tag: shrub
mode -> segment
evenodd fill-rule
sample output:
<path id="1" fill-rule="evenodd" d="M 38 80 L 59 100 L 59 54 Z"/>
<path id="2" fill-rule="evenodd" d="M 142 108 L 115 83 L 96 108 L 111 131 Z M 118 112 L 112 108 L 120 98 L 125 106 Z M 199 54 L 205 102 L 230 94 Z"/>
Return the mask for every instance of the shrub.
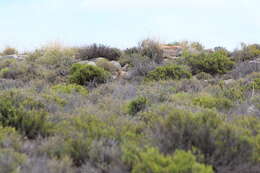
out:
<path id="1" fill-rule="evenodd" d="M 88 47 L 83 47 L 78 49 L 78 53 L 77 58 L 84 60 L 95 58 L 102 57 L 107 58 L 109 60 L 119 60 L 117 59 L 121 56 L 121 52 L 120 50 L 116 48 L 112 48 L 102 45 L 92 44 L 94 45 L 86 46 Z"/>
<path id="2" fill-rule="evenodd" d="M 19 52 L 14 48 L 10 47 L 6 47 L 3 52 L 3 55 L 11 55 L 16 54 Z"/>
<path id="3" fill-rule="evenodd" d="M 88 90 L 84 87 L 80 85 L 74 84 L 59 84 L 54 86 L 53 85 L 52 89 L 57 92 L 62 93 L 70 94 L 75 93 L 73 92 L 79 93 L 83 95 L 88 95 Z"/>
<path id="4" fill-rule="evenodd" d="M 150 39 L 146 39 L 141 42 L 139 47 L 141 55 L 143 56 L 147 56 L 148 57 L 152 60 L 157 63 L 161 63 L 163 60 L 163 51 L 160 47 L 160 43 L 156 41 Z"/>
<path id="5" fill-rule="evenodd" d="M 202 159 L 204 163 L 211 165 L 217 170 L 224 167 L 232 169 L 239 164 L 253 164 L 254 162 L 253 158 L 255 150 L 255 144 L 251 142 L 255 137 L 249 134 L 247 129 L 232 124 L 232 122 L 228 122 L 225 117 L 220 115 L 215 112 L 207 110 L 203 111 L 204 112 L 193 113 L 186 111 L 173 109 L 168 106 L 160 111 L 160 110 L 152 115 L 154 124 L 151 128 L 151 134 L 155 135 L 153 138 L 155 143 L 160 149 L 160 151 L 166 154 L 172 154 L 177 149 L 191 150 L 195 147 L 201 153 L 204 158 Z"/>
<path id="6" fill-rule="evenodd" d="M 234 51 L 233 54 L 233 58 L 237 61 L 239 62 L 244 61 L 256 59 L 259 55 L 260 57 L 260 45 L 258 44 L 252 44 L 250 45 L 242 44 L 242 48 L 239 50 Z"/>
<path id="7" fill-rule="evenodd" d="M 96 62 L 97 66 L 103 68 L 107 71 L 112 72 L 116 72 L 118 69 L 116 66 L 109 61 L 105 59 L 101 59 Z"/>
<path id="8" fill-rule="evenodd" d="M 221 51 L 216 51 L 218 52 L 209 53 L 205 52 L 198 54 L 194 54 L 190 56 L 187 58 L 186 59 L 188 63 L 191 68 L 193 74 L 197 74 L 201 72 L 205 72 L 210 74 L 212 75 L 219 74 L 223 74 L 229 71 L 233 66 L 234 62 L 228 57 L 227 57 L 226 53 L 225 53 Z"/>
<path id="9" fill-rule="evenodd" d="M 252 84 L 252 88 L 260 90 L 260 78 L 255 78 L 252 83 L 251 86 Z"/>
<path id="10" fill-rule="evenodd" d="M 49 122 L 47 120 L 47 114 L 45 111 L 41 110 L 37 110 L 37 112 L 35 108 L 39 106 L 33 104 L 35 103 L 31 103 L 24 101 L 18 104 L 13 101 L 14 98 L 4 97 L 2 97 L 0 101 L 0 124 L 5 127 L 8 126 L 16 128 L 19 132 L 31 139 L 35 138 L 39 136 L 47 136 L 50 132 L 51 126 Z"/>
<path id="11" fill-rule="evenodd" d="M 209 166 L 204 165 L 197 162 L 195 156 L 190 152 L 186 152 L 181 150 L 177 150 L 173 155 L 166 155 L 166 156 L 160 153 L 159 152 L 156 148 L 147 148 L 146 151 L 140 152 L 138 156 L 138 161 L 133 166 L 132 173 L 185 173 L 213 173 L 213 169 Z"/>
<path id="12" fill-rule="evenodd" d="M 208 80 L 213 78 L 211 74 L 203 72 L 201 72 L 197 74 L 196 77 L 197 79 L 202 80 Z"/>
<path id="13" fill-rule="evenodd" d="M 210 109 L 214 108 L 222 110 L 220 109 L 230 109 L 233 105 L 231 101 L 229 99 L 225 98 L 218 98 L 207 95 L 203 95 L 193 99 L 193 104 L 198 105 L 205 108 L 210 108 Z"/>
<path id="14" fill-rule="evenodd" d="M 147 77 L 145 78 L 148 80 L 170 80 L 170 79 L 174 80 L 178 80 L 182 78 L 189 78 L 191 77 L 191 73 L 187 69 L 185 66 L 178 65 L 174 65 L 174 64 L 172 65 L 167 65 L 159 67 L 158 67 L 154 70 L 148 73 Z"/>
<path id="15" fill-rule="evenodd" d="M 16 150 L 20 150 L 21 144 L 21 136 L 17 133 L 15 129 L 10 127 L 4 127 L 0 126 L 0 148 L 10 148 Z"/>
<path id="16" fill-rule="evenodd" d="M 25 164 L 26 159 L 27 159 L 25 155 L 23 154 L 18 153 L 10 149 L 1 149 L 0 147 L 0 172 L 5 173 L 17 173 L 19 172 L 21 167 L 24 162 Z"/>
<path id="17" fill-rule="evenodd" d="M 140 97 L 136 98 L 137 99 L 131 101 L 128 105 L 128 112 L 130 115 L 134 115 L 141 111 L 143 111 L 147 106 L 148 102 L 147 98 L 143 97 Z"/>
<path id="18" fill-rule="evenodd" d="M 110 75 L 110 73 L 106 71 L 102 68 L 90 65 L 82 64 L 74 64 L 71 69 L 70 71 L 70 75 L 69 79 L 71 83 L 74 83 L 80 85 L 84 85 L 93 84 L 95 85 L 101 83 L 105 83 L 109 77 Z"/>
<path id="19" fill-rule="evenodd" d="M 51 156 L 62 158 L 65 156 L 69 156 L 72 158 L 74 165 L 79 166 L 84 165 L 88 160 L 95 159 L 91 157 L 91 150 L 97 147 L 94 142 L 102 140 L 109 141 L 116 138 L 116 133 L 115 128 L 100 119 L 99 117 L 91 115 L 83 115 L 85 116 L 80 116 L 68 119 L 59 124 L 56 130 L 58 137 L 57 141 L 55 141 L 55 145 L 47 146 L 44 152 L 46 152 Z"/>

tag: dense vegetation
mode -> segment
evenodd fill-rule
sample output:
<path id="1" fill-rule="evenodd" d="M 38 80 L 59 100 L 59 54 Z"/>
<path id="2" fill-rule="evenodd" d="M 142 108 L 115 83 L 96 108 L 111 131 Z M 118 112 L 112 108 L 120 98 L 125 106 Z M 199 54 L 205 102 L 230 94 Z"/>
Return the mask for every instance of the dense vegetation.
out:
<path id="1" fill-rule="evenodd" d="M 206 50 L 200 43 L 178 42 L 169 45 L 177 45 L 183 48 L 181 56 L 171 59 L 165 59 L 159 43 L 149 39 L 142 42 L 136 47 L 123 50 L 96 44 L 79 48 L 70 48 L 57 45 L 50 45 L 24 54 L 22 59 L 13 59 L 4 56 L 18 53 L 16 49 L 9 47 L 1 53 L 0 64 L 0 173 L 153 173 L 260 173 L 260 45 L 242 45 L 241 49 L 230 52 L 221 47 Z M 96 65 L 88 64 L 91 60 L 95 61 Z M 119 62 L 122 68 L 118 67 L 117 62 Z"/>

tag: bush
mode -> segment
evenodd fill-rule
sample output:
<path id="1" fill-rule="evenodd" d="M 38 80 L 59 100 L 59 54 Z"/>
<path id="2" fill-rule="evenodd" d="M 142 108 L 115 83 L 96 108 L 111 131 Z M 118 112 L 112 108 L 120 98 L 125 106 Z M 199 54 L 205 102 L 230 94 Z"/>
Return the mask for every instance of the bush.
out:
<path id="1" fill-rule="evenodd" d="M 191 150 L 195 147 L 203 157 L 202 161 L 206 164 L 213 165 L 216 170 L 218 170 L 225 167 L 231 169 L 235 167 L 239 164 L 254 164 L 254 154 L 256 145 L 253 143 L 255 136 L 251 135 L 248 130 L 239 126 L 235 126 L 232 122 L 228 122 L 226 118 L 212 111 L 206 110 L 202 112 L 194 113 L 186 111 L 178 110 L 177 110 L 168 106 L 151 114 L 154 124 L 151 128 L 151 134 L 155 135 L 153 137 L 155 144 L 159 147 L 160 151 L 166 154 L 172 154 L 177 149 Z"/>
<path id="2" fill-rule="evenodd" d="M 120 50 L 116 48 L 112 48 L 102 45 L 92 44 L 94 45 L 86 46 L 88 47 L 83 47 L 78 49 L 78 53 L 77 58 L 81 59 L 82 60 L 86 60 L 94 58 L 103 57 L 108 59 L 109 60 L 118 60 L 121 55 L 122 54 Z"/>
<path id="3" fill-rule="evenodd" d="M 10 47 L 6 47 L 3 52 L 3 55 L 11 55 L 16 54 L 19 52 L 14 48 Z"/>
<path id="4" fill-rule="evenodd" d="M 145 78 L 148 80 L 171 80 L 178 80 L 184 78 L 190 78 L 192 76 L 190 72 L 189 71 L 185 66 L 178 65 L 174 65 L 174 64 L 172 65 L 167 65 L 159 67 L 158 67 L 154 70 L 148 73 L 147 77 Z"/>
<path id="5" fill-rule="evenodd" d="M 84 87 L 80 85 L 74 84 L 60 84 L 53 86 L 52 89 L 57 92 L 60 93 L 62 93 L 71 94 L 75 92 L 75 93 L 79 93 L 83 95 L 88 95 L 88 90 Z"/>
<path id="6" fill-rule="evenodd" d="M 222 51 L 216 51 L 218 52 L 209 53 L 205 52 L 198 54 L 191 55 L 186 58 L 187 61 L 189 66 L 190 66 L 193 74 L 197 74 L 201 72 L 205 72 L 210 74 L 212 75 L 219 74 L 223 74 L 227 72 L 233 68 L 234 62 Z"/>
<path id="7" fill-rule="evenodd" d="M 160 43 L 150 39 L 146 39 L 141 42 L 139 47 L 141 55 L 144 56 L 148 57 L 152 60 L 157 63 L 161 63 L 162 62 L 164 58 L 163 55 L 163 51 L 160 47 Z"/>
<path id="8" fill-rule="evenodd" d="M 146 151 L 139 153 L 139 157 L 138 160 L 135 165 L 133 165 L 132 173 L 213 173 L 212 167 L 204 165 L 197 162 L 195 156 L 192 155 L 191 152 L 186 152 L 181 150 L 177 150 L 173 155 L 169 155 L 167 156 L 163 155 L 155 148 L 147 148 Z"/>
<path id="9" fill-rule="evenodd" d="M 197 74 L 196 77 L 197 79 L 202 80 L 208 80 L 213 78 L 211 74 L 203 72 L 201 72 Z"/>
<path id="10" fill-rule="evenodd" d="M 128 105 L 128 112 L 130 115 L 134 115 L 141 111 L 142 111 L 147 107 L 148 101 L 145 97 L 139 97 L 136 99 L 131 101 Z"/>
<path id="11" fill-rule="evenodd" d="M 8 126 L 13 127 L 19 131 L 22 134 L 31 139 L 33 139 L 39 136 L 43 136 L 44 137 L 50 134 L 51 127 L 50 123 L 47 120 L 47 114 L 45 111 L 41 110 L 36 110 L 36 108 L 40 106 L 41 107 L 42 106 L 34 103 L 36 102 L 30 102 L 33 100 L 26 100 L 19 102 L 21 103 L 16 103 L 12 100 L 14 96 L 10 95 L 11 97 L 12 98 L 3 96 L 0 101 L 0 125 L 6 127 Z"/>
<path id="12" fill-rule="evenodd" d="M 215 108 L 220 110 L 225 109 L 230 109 L 233 105 L 231 101 L 232 100 L 230 100 L 226 98 L 218 98 L 207 95 L 203 95 L 198 97 L 197 97 L 193 99 L 193 104 L 198 105 L 205 108 L 211 108 L 209 109 Z"/>
<path id="13" fill-rule="evenodd" d="M 250 45 L 242 44 L 242 46 L 241 50 L 237 50 L 233 52 L 233 58 L 237 61 L 239 62 L 244 61 L 251 60 L 255 59 L 260 56 L 260 45 L 258 44 L 252 44 Z"/>
<path id="14" fill-rule="evenodd" d="M 101 59 L 96 62 L 97 66 L 103 68 L 107 71 L 112 72 L 117 72 L 115 71 L 119 70 L 116 66 L 109 61 L 105 59 Z"/>
<path id="15" fill-rule="evenodd" d="M 93 84 L 95 85 L 101 83 L 105 83 L 108 79 L 110 75 L 110 73 L 106 71 L 102 68 L 90 65 L 82 64 L 74 64 L 71 69 L 70 71 L 70 75 L 69 79 L 71 83 L 74 83 L 80 85 L 86 85 Z"/>
<path id="16" fill-rule="evenodd" d="M 16 173 L 20 172 L 20 169 L 23 163 L 25 163 L 26 159 L 26 155 L 18 153 L 10 149 L 1 149 L 0 147 L 0 172 L 3 173 Z"/>

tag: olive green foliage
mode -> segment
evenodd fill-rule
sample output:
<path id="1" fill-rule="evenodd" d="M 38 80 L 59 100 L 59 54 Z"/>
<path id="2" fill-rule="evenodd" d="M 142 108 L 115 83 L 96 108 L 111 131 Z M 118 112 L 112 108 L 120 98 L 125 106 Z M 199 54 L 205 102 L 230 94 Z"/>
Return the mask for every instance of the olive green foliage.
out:
<path id="1" fill-rule="evenodd" d="M 59 85 L 55 85 L 51 88 L 55 91 L 59 93 L 64 93 L 69 94 L 78 93 L 84 95 L 88 95 L 88 92 L 87 88 L 84 87 L 80 85 L 74 84 L 57 84 Z"/>
<path id="2" fill-rule="evenodd" d="M 256 144 L 253 142 L 255 138 L 254 134 L 248 134 L 247 128 L 243 128 L 239 125 L 234 125 L 225 120 L 225 116 L 220 115 L 215 112 L 206 110 L 198 113 L 193 113 L 181 110 L 177 110 L 167 107 L 160 110 L 163 112 L 167 111 L 168 116 L 165 118 L 155 118 L 155 122 L 159 121 L 159 123 L 155 123 L 154 131 L 156 142 L 158 146 L 163 153 L 173 153 L 177 149 L 181 148 L 182 149 L 190 150 L 194 147 L 198 149 L 204 157 L 204 162 L 208 164 L 212 165 L 216 168 L 232 166 L 236 166 L 236 164 L 243 163 L 248 161 L 255 162 L 251 159 L 254 157 L 255 153 Z M 257 119 L 257 124 L 260 122 Z"/>
<path id="3" fill-rule="evenodd" d="M 190 78 L 191 76 L 191 74 L 188 69 L 184 66 L 178 65 L 174 65 L 175 64 L 171 65 L 167 65 L 159 67 L 158 67 L 154 70 L 148 73 L 147 78 L 145 79 L 150 80 L 178 80 L 184 78 Z"/>
<path id="4" fill-rule="evenodd" d="M 252 88 L 256 89 L 260 89 L 260 78 L 255 78 L 252 83 Z"/>
<path id="5" fill-rule="evenodd" d="M 97 66 L 103 68 L 107 71 L 112 72 L 116 72 L 118 69 L 116 66 L 107 60 L 105 59 L 101 59 L 96 62 Z"/>
<path id="6" fill-rule="evenodd" d="M 12 150 L 8 149 L 1 149 L 0 147 L 0 172 L 7 173 L 18 173 L 20 172 L 20 168 L 23 163 L 25 163 L 26 159 L 26 155 L 18 153 Z"/>
<path id="7" fill-rule="evenodd" d="M 210 108 L 210 109 L 214 108 L 219 109 L 227 109 L 231 108 L 233 104 L 232 101 L 226 98 L 222 98 L 222 97 L 219 98 L 213 97 L 209 95 L 204 95 L 197 97 L 193 99 L 193 104 L 198 105 L 205 108 Z"/>
<path id="8" fill-rule="evenodd" d="M 41 107 L 43 106 L 39 103 L 29 98 L 26 98 L 22 100 L 18 103 L 14 100 L 16 99 L 14 93 L 11 92 L 10 94 L 4 95 L 1 96 L 0 105 L 0 125 L 6 127 L 8 126 L 16 128 L 22 134 L 29 138 L 35 138 L 39 136 L 45 136 L 49 134 L 50 130 L 50 125 L 47 121 L 47 114 Z"/>
<path id="9" fill-rule="evenodd" d="M 121 70 L 127 73 L 127 77 L 113 79 L 110 75 L 116 72 L 108 60 L 97 58 L 97 66 L 82 64 L 81 59 L 99 56 L 105 54 L 112 59 L 118 59 L 119 54 L 113 55 L 111 48 L 99 46 L 87 48 L 86 54 L 77 48 L 68 48 L 58 44 L 48 45 L 37 50 L 23 54 L 24 59 L 17 59 L 0 58 L 0 173 L 32 173 L 36 172 L 53 173 L 150 173 L 213 173 L 258 173 L 260 169 L 260 103 L 259 74 L 256 68 L 244 69 L 243 75 L 232 75 L 241 72 L 242 66 L 229 72 L 233 60 L 237 63 L 235 58 L 236 52 L 230 52 L 221 47 L 207 50 L 199 43 L 182 42 L 174 44 L 182 47 L 181 56 L 173 60 L 161 59 L 161 45 L 157 42 L 148 40 L 133 48 L 120 53 Z M 246 57 L 243 67 L 255 63 L 249 62 Z"/>
<path id="10" fill-rule="evenodd" d="M 186 59 L 188 63 L 188 64 L 191 68 L 193 74 L 198 74 L 196 73 L 204 72 L 208 73 L 212 75 L 219 74 L 223 74 L 229 71 L 233 67 L 234 63 L 227 55 L 225 52 L 221 51 L 217 51 L 212 53 L 204 52 L 199 54 L 195 54 L 185 55 L 187 56 Z"/>
<path id="11" fill-rule="evenodd" d="M 128 112 L 130 115 L 134 115 L 141 111 L 143 111 L 148 105 L 148 99 L 144 97 L 140 97 L 136 98 L 137 99 L 131 101 L 128 105 Z"/>
<path id="12" fill-rule="evenodd" d="M 82 59 L 80 60 L 85 60 L 94 58 L 103 57 L 109 60 L 118 60 L 118 59 L 121 55 L 122 54 L 120 50 L 116 48 L 111 48 L 107 46 L 100 44 L 101 45 L 94 44 L 89 46 L 79 48 L 78 51 L 77 58 Z"/>
<path id="13" fill-rule="evenodd" d="M 93 83 L 97 84 L 101 83 L 105 83 L 108 79 L 110 75 L 110 73 L 106 71 L 102 68 L 90 65 L 82 64 L 74 64 L 71 69 L 70 71 L 70 75 L 69 79 L 71 83 L 74 83 L 80 85 L 88 85 L 89 83 Z"/>
<path id="14" fill-rule="evenodd" d="M 149 57 L 149 58 L 157 63 L 161 63 L 164 57 L 163 56 L 163 51 L 160 47 L 160 43 L 157 41 L 151 39 L 147 39 L 140 42 L 139 51 L 142 56 L 144 56 Z"/>
<path id="15" fill-rule="evenodd" d="M 210 73 L 201 72 L 197 74 L 196 77 L 197 79 L 202 80 L 208 80 L 213 78 L 212 75 L 208 74 Z"/>
<path id="16" fill-rule="evenodd" d="M 133 167 L 132 173 L 185 173 L 213 173 L 213 171 L 211 167 L 210 166 L 206 166 L 197 162 L 196 161 L 196 157 L 191 154 L 191 152 L 186 152 L 181 150 L 177 150 L 173 155 L 166 156 L 162 154 L 155 148 L 147 148 L 146 151 L 139 153 L 139 157 L 137 162 Z"/>
<path id="17" fill-rule="evenodd" d="M 233 56 L 235 60 L 239 62 L 248 60 L 252 60 L 258 58 L 260 55 L 260 45 L 258 44 L 252 44 L 250 45 L 242 44 L 241 49 L 239 50 L 234 51 Z"/>

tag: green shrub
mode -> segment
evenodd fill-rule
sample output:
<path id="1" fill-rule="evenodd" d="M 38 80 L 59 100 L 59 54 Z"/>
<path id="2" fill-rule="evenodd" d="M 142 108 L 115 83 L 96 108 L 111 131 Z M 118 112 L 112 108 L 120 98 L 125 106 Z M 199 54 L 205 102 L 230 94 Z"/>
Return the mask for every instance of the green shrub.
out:
<path id="1" fill-rule="evenodd" d="M 201 72 L 197 74 L 196 77 L 197 79 L 202 80 L 208 80 L 213 78 L 211 74 L 203 72 Z"/>
<path id="2" fill-rule="evenodd" d="M 201 72 L 205 72 L 210 74 L 212 75 L 219 74 L 223 74 L 229 71 L 233 67 L 234 63 L 226 54 L 225 52 L 221 51 L 215 51 L 217 52 L 209 53 L 205 52 L 198 54 L 191 55 L 186 58 L 186 59 L 188 63 L 191 68 L 193 74 L 197 74 Z"/>
<path id="3" fill-rule="evenodd" d="M 163 55 L 163 51 L 160 46 L 160 43 L 151 39 L 147 39 L 142 41 L 141 42 L 139 47 L 139 51 L 142 56 L 144 56 L 148 57 L 152 60 L 157 63 L 161 63 L 162 62 L 164 58 Z"/>
<path id="4" fill-rule="evenodd" d="M 234 59 L 239 62 L 244 61 L 256 59 L 259 55 L 260 57 L 260 45 L 258 44 L 252 44 L 250 45 L 242 44 L 242 48 L 240 50 L 236 50 L 233 54 Z"/>
<path id="5" fill-rule="evenodd" d="M 102 68 L 90 65 L 82 64 L 74 64 L 71 69 L 70 71 L 70 75 L 69 79 L 71 83 L 74 83 L 80 85 L 86 85 L 92 83 L 97 84 L 106 82 L 110 75 L 110 73 L 106 71 Z"/>
<path id="6" fill-rule="evenodd" d="M 252 83 L 251 86 L 251 87 L 255 89 L 260 90 L 260 78 L 255 78 Z"/>
<path id="7" fill-rule="evenodd" d="M 75 93 L 73 92 L 79 93 L 83 95 L 88 95 L 88 90 L 84 87 L 80 85 L 74 84 L 57 84 L 59 85 L 55 85 L 51 88 L 55 91 L 59 93 L 63 93 L 70 94 Z"/>
<path id="8" fill-rule="evenodd" d="M 46 152 L 55 157 L 62 158 L 67 155 L 71 158 L 76 166 L 81 166 L 87 161 L 91 159 L 90 154 L 90 150 L 94 147 L 98 146 L 93 145 L 94 141 L 114 139 L 116 138 L 116 132 L 114 127 L 113 127 L 96 116 L 90 115 L 83 115 L 85 116 L 80 116 L 69 119 L 59 124 L 56 130 L 56 133 L 59 137 L 57 142 L 55 145 L 47 147 Z"/>
<path id="9" fill-rule="evenodd" d="M 45 111 L 41 110 L 36 110 L 34 106 L 38 107 L 40 105 L 35 105 L 25 101 L 22 102 L 17 105 L 12 99 L 12 98 L 5 97 L 7 98 L 2 97 L 0 101 L 0 125 L 4 126 L 4 127 L 8 126 L 16 128 L 19 132 L 31 139 L 35 138 L 39 136 L 47 136 L 50 132 L 51 126 L 49 122 L 47 120 L 47 114 Z"/>
<path id="10" fill-rule="evenodd" d="M 148 102 L 147 98 L 143 97 L 140 97 L 136 98 L 137 99 L 131 101 L 128 105 L 128 112 L 130 115 L 134 115 L 141 111 L 142 111 L 147 107 L 148 103 Z"/>
<path id="11" fill-rule="evenodd" d="M 25 163 L 26 159 L 27 159 L 26 155 L 18 153 L 10 149 L 1 149 L 0 147 L 0 172 L 3 173 L 19 173 L 20 171 L 20 169 L 23 163 Z"/>
<path id="12" fill-rule="evenodd" d="M 101 59 L 96 62 L 97 66 L 103 68 L 107 71 L 112 72 L 116 72 L 118 69 L 116 66 L 109 61 L 105 59 Z"/>
<path id="13" fill-rule="evenodd" d="M 214 108 L 222 110 L 220 109 L 230 109 L 233 105 L 231 101 L 229 99 L 220 97 L 218 98 L 208 95 L 203 95 L 198 97 L 197 97 L 193 99 L 193 104 L 198 105 L 205 108 L 210 108 L 210 109 Z"/>
<path id="14" fill-rule="evenodd" d="M 191 77 L 191 73 L 189 72 L 185 66 L 176 65 L 172 64 L 173 65 L 169 65 L 158 67 L 154 70 L 148 73 L 147 77 L 145 78 L 148 80 L 178 80 L 182 78 L 189 78 Z"/>
<path id="15" fill-rule="evenodd" d="M 139 153 L 139 157 L 137 163 L 133 166 L 132 173 L 213 173 L 213 169 L 209 166 L 204 165 L 197 162 L 195 156 L 190 152 L 186 152 L 181 150 L 177 150 L 173 155 L 170 155 L 166 156 L 160 153 L 159 152 L 156 148 L 147 148 L 146 151 Z"/>
<path id="16" fill-rule="evenodd" d="M 0 148 L 11 148 L 15 150 L 20 150 L 21 144 L 21 140 L 22 140 L 20 135 L 18 134 L 14 128 L 8 127 L 4 127 L 0 126 Z"/>
<path id="17" fill-rule="evenodd" d="M 255 147 L 254 141 L 255 137 L 248 132 L 248 129 L 238 126 L 232 124 L 232 122 L 228 122 L 225 116 L 220 115 L 213 111 L 206 110 L 202 112 L 194 113 L 181 110 L 177 110 L 168 106 L 163 109 L 156 112 L 152 117 L 154 117 L 153 124 L 151 131 L 152 132 L 154 141 L 161 151 L 166 154 L 172 154 L 177 149 L 191 150 L 195 147 L 202 154 L 204 163 L 206 164 L 213 165 L 216 170 L 218 170 L 224 167 L 230 169 L 239 164 L 250 164 L 254 163 Z"/>
<path id="18" fill-rule="evenodd" d="M 95 44 L 85 47 L 83 47 L 78 49 L 78 53 L 77 58 L 84 60 L 95 58 L 102 57 L 107 58 L 109 60 L 118 60 L 121 55 L 122 54 L 120 50 L 116 48 L 111 48 L 104 45 L 100 45 Z"/>

